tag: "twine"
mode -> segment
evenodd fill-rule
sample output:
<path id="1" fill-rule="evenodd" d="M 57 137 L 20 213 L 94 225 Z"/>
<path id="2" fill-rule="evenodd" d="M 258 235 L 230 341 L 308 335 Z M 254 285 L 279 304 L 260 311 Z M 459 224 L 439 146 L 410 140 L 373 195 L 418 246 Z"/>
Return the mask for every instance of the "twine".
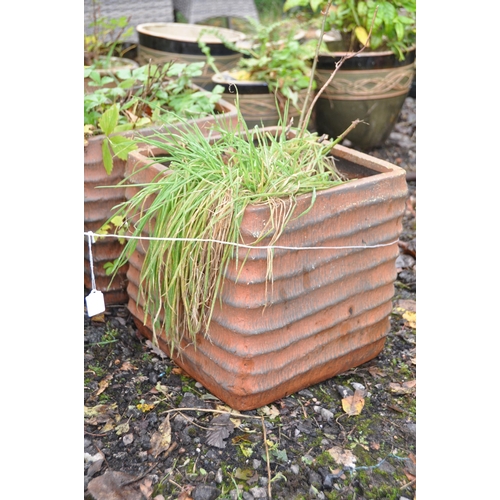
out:
<path id="1" fill-rule="evenodd" d="M 98 234 L 98 238 L 107 238 L 130 239 L 158 241 L 169 241 L 173 242 L 177 241 L 215 243 L 249 249 L 271 250 L 275 249 L 292 250 L 330 250 L 353 249 L 364 249 L 385 247 L 397 244 L 399 240 L 395 240 L 389 243 L 384 243 L 373 245 L 357 245 L 335 246 L 305 246 L 299 247 L 291 246 L 273 245 L 265 246 L 251 245 L 240 243 L 229 242 L 220 240 L 205 238 L 187 238 L 165 237 L 156 237 L 134 236 L 126 235 Z M 89 236 L 89 251 L 90 249 L 90 238 L 91 236 L 95 244 L 94 233 L 90 232 L 83 233 Z M 90 259 L 92 275 L 93 280 L 92 261 L 92 256 L 90 250 Z"/>

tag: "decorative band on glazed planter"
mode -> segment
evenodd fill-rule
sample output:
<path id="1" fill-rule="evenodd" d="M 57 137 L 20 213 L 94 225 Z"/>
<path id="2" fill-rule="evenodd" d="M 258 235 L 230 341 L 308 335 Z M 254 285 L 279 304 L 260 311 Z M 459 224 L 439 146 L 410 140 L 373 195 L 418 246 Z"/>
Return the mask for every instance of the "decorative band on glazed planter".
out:
<path id="1" fill-rule="evenodd" d="M 125 177 L 125 171 L 126 161 L 115 157 L 111 174 L 107 174 L 104 165 L 102 153 L 102 144 L 104 136 L 100 135 L 89 138 L 84 150 L 84 231 L 96 233 L 111 216 L 113 207 L 126 200 L 124 187 L 116 187 Z M 123 248 L 120 242 L 113 238 L 96 238 L 96 242 L 92 246 L 93 267 L 95 280 L 97 289 L 103 292 L 106 304 L 124 304 L 128 301 L 127 286 L 127 265 L 123 266 L 112 281 L 106 273 L 104 265 L 118 258 Z M 205 136 L 211 134 L 214 125 L 224 123 L 230 126 L 236 126 L 238 118 L 236 108 L 230 103 L 222 99 L 216 105 L 217 114 L 206 117 L 188 121 L 187 126 L 195 122 Z M 151 135 L 158 131 L 172 130 L 184 127 L 181 123 L 171 125 L 152 127 L 127 132 L 121 135 L 138 137 Z M 88 239 L 85 237 L 84 252 L 84 285 L 87 290 L 91 290 L 92 284 L 89 256 Z"/>
<path id="2" fill-rule="evenodd" d="M 383 143 L 389 136 L 396 122 L 404 102 L 410 91 L 415 71 L 415 48 L 406 53 L 406 58 L 400 62 L 394 52 L 362 52 L 344 62 L 335 77 L 317 101 L 315 108 L 316 114 L 316 128 L 319 133 L 325 133 L 332 137 L 337 137 L 343 133 L 355 119 L 360 119 L 367 123 L 361 123 L 347 135 L 347 139 L 357 148 L 367 151 Z M 333 52 L 329 54 L 320 54 L 315 74 L 318 90 L 325 84 L 344 52 Z"/>
<path id="3" fill-rule="evenodd" d="M 251 249 L 244 265 L 231 261 L 225 275 L 208 331 L 198 333 L 196 348 L 187 339 L 179 350 L 171 352 L 164 332 L 156 331 L 159 347 L 190 375 L 233 409 L 246 410 L 258 408 L 373 359 L 383 348 L 390 325 L 398 249 L 407 194 L 405 171 L 397 166 L 343 146 L 336 146 L 332 151 L 340 171 L 353 180 L 318 193 L 314 204 L 305 215 L 290 220 L 276 245 L 290 247 L 340 247 L 333 249 L 275 249 L 273 263 L 273 284 L 266 283 L 267 254 L 265 249 Z M 129 309 L 140 332 L 150 340 L 154 337 L 151 323 L 145 320 L 144 303 L 138 294 L 142 266 L 148 246 L 148 240 L 141 240 L 129 262 L 128 276 Z M 152 150 L 131 152 L 126 167 L 128 175 L 133 175 L 125 194 L 129 200 L 141 187 L 132 185 L 150 182 L 158 175 L 169 173 L 168 166 L 152 162 L 151 158 L 165 153 Z M 250 246 L 267 222 L 269 207 L 262 205 L 250 205 L 245 211 L 241 228 L 242 242 Z M 311 205 L 311 195 L 302 195 L 295 212 L 299 214 Z M 265 246 L 269 240 L 262 240 L 258 245 Z"/>
<path id="4" fill-rule="evenodd" d="M 229 72 L 220 72 L 222 73 L 213 75 L 212 80 L 215 84 L 221 85 L 224 89 L 223 95 L 224 99 L 236 105 L 237 99 L 239 102 L 239 108 L 242 116 L 248 128 L 277 126 L 279 122 L 280 116 L 283 112 L 284 106 L 269 89 L 267 83 L 260 81 L 244 81 L 233 78 Z M 289 102 L 288 121 L 293 117 L 296 126 L 301 114 L 301 109 L 305 99 L 307 89 L 299 92 L 298 104 L 295 106 Z"/>
<path id="5" fill-rule="evenodd" d="M 208 29 L 213 29 L 213 26 L 178 23 L 144 23 L 136 27 L 139 39 L 138 52 L 138 61 L 142 66 L 150 61 L 157 64 L 162 64 L 172 61 L 181 62 L 189 64 L 195 62 L 206 62 L 206 57 L 198 45 L 198 40 L 203 30 Z M 217 68 L 224 70 L 234 67 L 243 55 L 225 46 L 221 39 L 205 32 L 201 39 L 209 48 Z M 204 73 L 200 77 L 192 78 L 194 83 L 208 90 L 214 87 L 212 80 L 213 70 L 207 65 L 204 69 Z M 237 43 L 245 38 L 245 33 L 225 28 L 217 28 L 218 32 L 226 39 L 233 43 Z"/>

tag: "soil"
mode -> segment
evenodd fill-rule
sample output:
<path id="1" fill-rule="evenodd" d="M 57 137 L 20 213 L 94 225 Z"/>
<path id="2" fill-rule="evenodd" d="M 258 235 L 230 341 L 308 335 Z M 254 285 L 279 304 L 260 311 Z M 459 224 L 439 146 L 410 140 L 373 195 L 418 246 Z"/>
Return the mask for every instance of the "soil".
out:
<path id="1" fill-rule="evenodd" d="M 416 498 L 416 126 L 416 98 L 408 97 L 393 132 L 385 144 L 369 153 L 406 169 L 409 192 L 400 241 L 400 255 L 396 264 L 398 269 L 390 331 L 383 351 L 371 361 L 257 410 L 238 412 L 229 419 L 228 408 L 173 364 L 171 360 L 141 337 L 125 306 L 108 306 L 104 314 L 90 318 L 84 313 L 84 491 L 85 498 L 98 500 L 123 499 L 185 500 L 246 499 L 385 499 L 400 500 Z"/>

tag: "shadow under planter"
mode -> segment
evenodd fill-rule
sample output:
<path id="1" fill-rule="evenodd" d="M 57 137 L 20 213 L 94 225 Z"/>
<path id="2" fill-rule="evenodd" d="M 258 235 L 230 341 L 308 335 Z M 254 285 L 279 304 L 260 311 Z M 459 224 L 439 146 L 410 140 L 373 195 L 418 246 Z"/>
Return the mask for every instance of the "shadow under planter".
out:
<path id="1" fill-rule="evenodd" d="M 340 171 L 353 180 L 319 193 L 310 211 L 288 223 L 277 245 L 289 247 L 315 247 L 304 249 L 275 249 L 273 265 L 274 283 L 266 283 L 267 254 L 265 249 L 251 249 L 242 267 L 233 260 L 227 269 L 208 331 L 198 333 L 196 348 L 186 340 L 179 351 L 171 352 L 164 331 L 156 331 L 160 347 L 184 370 L 230 407 L 239 410 L 255 409 L 366 362 L 378 355 L 382 349 L 388 332 L 396 272 L 395 262 L 399 253 L 397 241 L 401 233 L 407 190 L 404 170 L 387 162 L 342 146 L 336 146 L 332 151 Z M 153 338 L 152 324 L 145 320 L 143 299 L 138 298 L 141 269 L 148 246 L 148 240 L 141 240 L 129 262 L 128 277 L 129 309 L 140 332 L 149 339 Z M 156 175 L 169 172 L 168 167 L 157 163 L 151 164 L 150 155 L 137 151 L 130 154 L 126 169 L 132 184 L 151 182 Z M 265 225 L 269 215 L 269 208 L 261 205 L 250 205 L 245 211 L 241 228 L 241 243 L 251 245 Z M 302 195 L 295 214 L 301 214 L 311 203 L 311 195 Z M 132 185 L 125 190 L 127 198 L 132 197 L 139 188 Z M 152 155 L 162 155 L 161 151 L 152 151 Z M 270 240 L 263 240 L 258 244 L 264 246 Z"/>
<path id="2" fill-rule="evenodd" d="M 318 100 L 315 107 L 317 131 L 321 134 L 325 133 L 334 138 L 339 137 L 357 118 L 367 123 L 359 123 L 346 137 L 355 147 L 367 151 L 383 143 L 389 136 L 397 120 L 405 99 L 408 95 L 414 78 L 415 66 L 415 48 L 407 52 L 405 59 L 401 61 L 391 52 L 363 52 L 345 61 L 329 85 Z M 316 71 L 317 89 L 321 88 L 328 79 L 343 54 L 338 51 L 327 55 L 322 53 L 319 57 Z"/>
<path id="3" fill-rule="evenodd" d="M 88 144 L 84 149 L 84 231 L 96 233 L 111 216 L 113 207 L 126 200 L 124 187 L 116 187 L 125 177 L 125 171 L 126 161 L 115 157 L 113 163 L 113 170 L 109 176 L 106 172 L 103 161 L 102 147 L 104 136 L 100 135 L 88 138 Z M 123 247 L 119 241 L 113 238 L 96 238 L 96 242 L 92 246 L 93 265 L 96 288 L 103 292 L 106 305 L 123 304 L 128 301 L 127 286 L 127 265 L 123 266 L 112 281 L 104 269 L 105 264 L 115 260 L 121 253 Z M 211 133 L 215 123 L 225 123 L 236 126 L 237 122 L 237 110 L 233 105 L 222 99 L 216 104 L 216 114 L 186 122 L 189 125 L 195 123 L 206 136 Z M 174 130 L 174 127 L 183 128 L 181 123 L 175 123 L 171 125 L 146 128 L 127 132 L 123 134 L 130 137 L 134 136 L 139 137 L 153 134 L 158 131 Z M 84 249 L 84 287 L 91 291 L 92 285 L 89 256 L 88 240 L 85 236 Z"/>

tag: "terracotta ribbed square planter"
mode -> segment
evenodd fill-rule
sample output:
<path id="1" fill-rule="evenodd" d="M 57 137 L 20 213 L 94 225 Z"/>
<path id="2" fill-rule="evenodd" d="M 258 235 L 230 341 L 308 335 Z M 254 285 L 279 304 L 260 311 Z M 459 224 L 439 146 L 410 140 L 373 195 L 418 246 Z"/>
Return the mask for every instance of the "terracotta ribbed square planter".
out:
<path id="1" fill-rule="evenodd" d="M 208 332 L 199 334 L 196 349 L 186 341 L 180 352 L 170 352 L 163 333 L 158 336 L 160 346 L 174 361 L 212 393 L 234 409 L 245 410 L 257 408 L 368 361 L 381 352 L 390 326 L 389 320 L 396 276 L 397 241 L 401 232 L 407 189 L 404 170 L 387 162 L 342 146 L 336 146 L 333 151 L 339 170 L 355 180 L 318 193 L 314 206 L 307 214 L 290 222 L 277 244 L 289 247 L 311 247 L 332 246 L 345 248 L 326 250 L 275 250 L 273 270 L 275 284 L 266 286 L 266 250 L 253 249 L 238 277 L 235 261 L 229 264 Z M 129 308 L 140 331 L 148 338 L 152 338 L 151 324 L 144 324 L 143 301 L 137 301 L 140 272 L 148 242 L 142 239 L 129 263 L 128 278 Z M 251 244 L 264 226 L 269 213 L 267 206 L 251 205 L 245 212 L 242 225 L 243 243 Z M 147 182 L 167 167 L 157 164 L 136 173 L 132 182 Z M 147 156 L 135 151 L 130 154 L 126 169 L 130 172 L 150 162 Z M 303 195 L 295 212 L 300 214 L 310 203 L 310 196 Z M 138 188 L 128 187 L 125 194 L 129 199 Z M 374 248 L 347 248 L 351 246 L 371 246 L 382 245 Z"/>
<path id="2" fill-rule="evenodd" d="M 84 231 L 96 232 L 112 214 L 112 208 L 126 199 L 124 188 L 111 187 L 116 185 L 124 179 L 125 168 L 126 162 L 118 158 L 114 159 L 112 174 L 108 175 L 105 170 L 103 162 L 102 151 L 103 136 L 90 137 L 84 151 Z M 114 260 L 121 254 L 122 246 L 116 239 L 97 239 L 92 248 L 95 280 L 97 289 L 104 293 L 106 304 L 125 304 L 128 299 L 127 291 L 126 266 L 123 267 L 111 283 L 104 269 L 104 264 Z M 212 130 L 215 123 L 237 124 L 237 111 L 234 105 L 221 99 L 216 107 L 218 114 L 187 122 L 196 123 L 203 132 L 208 135 Z M 84 254 L 84 287 L 91 290 L 91 277 L 88 248 L 88 241 L 85 237 Z M 166 128 L 154 127 L 142 129 L 135 131 L 136 135 L 150 135 L 160 130 L 168 130 L 175 126 L 181 128 L 179 123 Z M 134 132 L 130 132 L 126 134 L 131 136 Z M 103 189 L 102 186 L 111 186 Z"/>

